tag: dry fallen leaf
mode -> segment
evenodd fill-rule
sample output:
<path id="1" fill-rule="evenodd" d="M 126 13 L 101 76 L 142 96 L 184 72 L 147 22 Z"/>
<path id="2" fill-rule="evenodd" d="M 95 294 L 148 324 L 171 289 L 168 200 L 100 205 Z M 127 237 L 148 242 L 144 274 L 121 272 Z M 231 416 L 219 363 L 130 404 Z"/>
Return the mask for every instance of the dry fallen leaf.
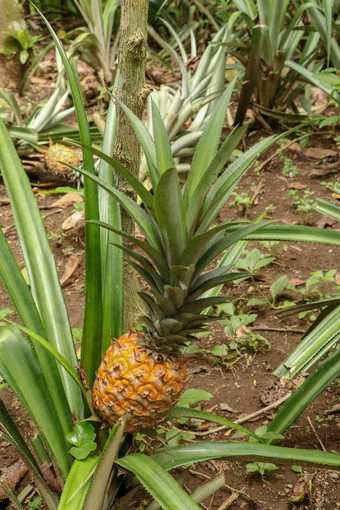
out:
<path id="1" fill-rule="evenodd" d="M 70 284 L 74 283 L 74 281 L 78 278 L 79 274 L 80 259 L 76 256 L 71 254 L 65 266 L 63 275 L 62 276 L 60 280 L 61 286 L 64 287 Z"/>
<path id="2" fill-rule="evenodd" d="M 299 503 L 310 498 L 312 490 L 312 478 L 309 476 L 302 476 L 294 486 L 291 494 L 289 498 L 282 500 L 289 503 Z"/>
<path id="3" fill-rule="evenodd" d="M 289 189 L 307 189 L 308 187 L 308 186 L 301 183 L 297 181 L 290 183 L 288 186 Z"/>
<path id="4" fill-rule="evenodd" d="M 62 227 L 63 230 L 68 230 L 76 226 L 79 222 L 83 222 L 85 216 L 85 212 L 86 211 L 82 210 L 81 211 L 77 211 L 70 216 L 63 222 Z"/>
<path id="5" fill-rule="evenodd" d="M 79 193 L 73 192 L 68 192 L 70 193 L 65 193 L 62 197 L 55 201 L 50 207 L 58 207 L 65 208 L 71 205 L 75 202 L 79 203 L 83 202 L 83 198 Z"/>
<path id="6" fill-rule="evenodd" d="M 326 157 L 327 158 L 328 157 L 339 156 L 339 152 L 336 150 L 330 149 L 326 149 L 322 147 L 310 147 L 312 148 L 303 149 L 303 152 L 305 156 L 309 157 L 314 159 L 321 160 Z"/>
<path id="7" fill-rule="evenodd" d="M 290 284 L 295 286 L 304 285 L 306 282 L 306 280 L 303 280 L 299 278 L 292 278 L 288 280 L 288 284 L 289 282 Z"/>
<path id="8" fill-rule="evenodd" d="M 40 469 L 43 475 L 44 479 L 50 488 L 57 491 L 57 492 L 61 492 L 62 491 L 62 487 L 60 485 L 52 464 L 48 464 L 46 460 L 40 465 Z"/>

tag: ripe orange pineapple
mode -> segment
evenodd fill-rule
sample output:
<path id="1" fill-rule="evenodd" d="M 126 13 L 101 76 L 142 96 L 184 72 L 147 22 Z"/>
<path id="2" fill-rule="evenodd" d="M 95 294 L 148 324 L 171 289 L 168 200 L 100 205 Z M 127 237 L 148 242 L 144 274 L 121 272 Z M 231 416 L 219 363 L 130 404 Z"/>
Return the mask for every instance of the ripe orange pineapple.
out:
<path id="1" fill-rule="evenodd" d="M 168 411 L 178 400 L 184 388 L 187 378 L 187 374 L 182 357 L 174 357 L 153 352 L 143 345 L 144 336 L 143 332 L 124 334 L 113 343 L 107 351 L 99 368 L 93 390 L 93 398 L 94 406 L 98 413 L 112 425 L 126 412 L 128 420 L 126 428 L 129 432 L 134 432 L 140 429 L 151 427 L 165 418 Z"/>
<path id="2" fill-rule="evenodd" d="M 141 331 L 121 336 L 108 349 L 98 370 L 93 389 L 93 407 L 100 416 L 112 425 L 124 414 L 127 418 L 127 431 L 134 432 L 155 425 L 164 419 L 170 407 L 177 402 L 188 378 L 180 348 L 194 338 L 194 334 L 204 331 L 208 322 L 215 318 L 204 314 L 204 310 L 226 299 L 217 296 L 213 291 L 229 281 L 244 277 L 245 273 L 232 273 L 232 265 L 224 265 L 211 270 L 206 270 L 210 263 L 223 252 L 245 236 L 262 227 L 263 223 L 234 225 L 229 222 L 213 226 L 214 220 L 242 175 L 258 156 L 262 150 L 253 151 L 247 158 L 240 156 L 240 165 L 237 160 L 223 173 L 224 166 L 245 131 L 244 126 L 231 133 L 219 149 L 219 139 L 232 88 L 232 83 L 223 95 L 218 106 L 208 122 L 197 148 L 185 185 L 181 188 L 165 128 L 156 106 L 152 104 L 154 140 L 139 121 L 128 108 L 119 102 L 135 130 L 146 155 L 153 190 L 153 194 L 119 163 L 112 159 L 112 166 L 125 177 L 141 198 L 144 208 L 139 206 L 117 189 L 108 186 L 97 178 L 98 182 L 116 198 L 137 223 L 146 240 L 136 238 L 107 224 L 101 225 L 124 237 L 144 252 L 148 257 L 122 246 L 123 251 L 129 255 L 128 261 L 149 284 L 150 293 L 139 292 L 149 314 L 141 318 L 144 325 Z M 233 253 L 231 261 L 236 260 Z"/>

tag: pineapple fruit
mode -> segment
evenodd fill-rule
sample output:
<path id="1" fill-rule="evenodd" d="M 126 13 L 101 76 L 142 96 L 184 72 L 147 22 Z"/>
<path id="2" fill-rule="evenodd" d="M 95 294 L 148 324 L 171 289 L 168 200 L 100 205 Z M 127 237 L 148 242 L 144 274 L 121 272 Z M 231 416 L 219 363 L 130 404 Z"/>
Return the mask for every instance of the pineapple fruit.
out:
<path id="1" fill-rule="evenodd" d="M 53 175 L 55 175 L 64 180 L 68 179 L 72 171 L 68 165 L 78 166 L 81 162 L 79 155 L 71 148 L 60 143 L 53 144 L 50 141 L 50 145 L 45 154 L 45 161 L 47 169 L 52 172 Z"/>
<path id="2" fill-rule="evenodd" d="M 126 412 L 128 419 L 126 429 L 130 432 L 134 432 L 144 428 L 152 427 L 155 423 L 164 420 L 170 407 L 176 403 L 184 389 L 187 378 L 187 373 L 181 356 L 169 356 L 150 350 L 143 344 L 144 336 L 143 332 L 134 333 L 130 331 L 127 335 L 123 335 L 112 344 L 106 353 L 98 370 L 93 390 L 94 407 L 101 416 L 112 425 Z"/>
<path id="3" fill-rule="evenodd" d="M 212 269 L 208 267 L 219 255 L 249 234 L 262 227 L 265 222 L 252 224 L 226 222 L 213 226 L 214 220 L 240 178 L 261 153 L 273 143 L 274 139 L 262 141 L 234 162 L 223 172 L 226 163 L 244 134 L 246 126 L 234 130 L 218 149 L 220 136 L 233 85 L 230 84 L 221 98 L 217 108 L 211 116 L 199 143 L 185 185 L 181 187 L 165 128 L 156 105 L 152 105 L 154 139 L 128 108 L 119 102 L 130 121 L 145 153 L 153 189 L 153 194 L 118 162 L 111 160 L 116 171 L 121 173 L 141 198 L 143 208 L 118 190 L 105 184 L 101 179 L 86 172 L 82 172 L 94 180 L 115 197 L 133 218 L 144 235 L 145 241 L 134 237 L 103 223 L 99 225 L 118 233 L 138 248 L 140 252 L 121 247 L 128 256 L 128 261 L 149 284 L 150 293 L 139 292 L 148 313 L 140 319 L 144 326 L 139 330 L 119 337 L 108 349 L 98 370 L 93 389 L 93 408 L 101 418 L 112 425 L 124 414 L 126 418 L 126 429 L 133 433 L 155 425 L 165 419 L 168 411 L 178 400 L 188 380 L 181 348 L 206 328 L 208 322 L 213 318 L 204 311 L 226 299 L 216 296 L 213 291 L 229 281 L 243 277 L 245 273 L 232 273 L 232 265 L 222 265 Z M 141 249 L 147 256 L 140 254 Z"/>

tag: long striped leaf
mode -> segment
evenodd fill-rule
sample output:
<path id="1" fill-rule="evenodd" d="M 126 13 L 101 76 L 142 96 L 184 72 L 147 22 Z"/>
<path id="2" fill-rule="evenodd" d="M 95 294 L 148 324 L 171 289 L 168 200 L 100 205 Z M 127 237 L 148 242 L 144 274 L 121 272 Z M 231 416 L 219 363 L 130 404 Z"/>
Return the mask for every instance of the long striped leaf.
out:
<path id="1" fill-rule="evenodd" d="M 200 507 L 195 503 L 175 480 L 171 475 L 154 460 L 147 456 L 142 454 L 133 454 L 115 461 L 118 465 L 133 472 L 152 496 L 157 500 L 164 510 L 173 510 L 177 509 L 186 510 L 199 510 Z"/>
<path id="2" fill-rule="evenodd" d="M 101 510 L 105 496 L 105 493 L 107 489 L 107 484 L 110 478 L 113 464 L 119 450 L 120 445 L 124 430 L 124 426 L 121 424 L 116 424 L 111 431 L 99 458 L 90 488 L 82 510 Z"/>
<path id="3" fill-rule="evenodd" d="M 98 464 L 99 458 L 90 456 L 83 460 L 75 460 L 73 464 L 62 493 L 61 499 L 57 510 L 78 510 L 82 509 L 91 483 L 92 477 Z"/>
<path id="4" fill-rule="evenodd" d="M 119 190 L 112 186 L 108 185 L 105 181 L 83 169 L 76 169 L 81 173 L 95 182 L 117 200 L 139 226 L 152 246 L 162 251 L 162 246 L 157 232 L 152 222 L 149 217 L 144 211 L 136 202 Z M 95 224 L 93 221 L 90 222 Z"/>
<path id="5" fill-rule="evenodd" d="M 155 191 L 154 201 L 156 214 L 161 232 L 164 245 L 164 249 L 167 257 L 169 266 L 178 264 L 182 253 L 187 242 L 186 218 L 184 204 L 181 190 L 176 169 L 174 167 L 165 171 L 161 176 Z"/>
<path id="6" fill-rule="evenodd" d="M 322 214 L 326 215 L 340 222 L 340 206 L 337 204 L 330 202 L 330 201 L 319 198 L 317 201 L 318 206 L 313 208 Z"/>
<path id="7" fill-rule="evenodd" d="M 274 371 L 275 375 L 287 377 L 294 377 L 301 371 L 307 371 L 329 351 L 340 339 L 340 304 L 327 314 L 310 332 L 305 335 L 303 339 L 290 355 Z"/>
<path id="8" fill-rule="evenodd" d="M 58 503 L 58 499 L 55 493 L 52 492 L 48 487 L 45 481 L 38 465 L 31 451 L 33 447 L 29 440 L 23 438 L 13 419 L 8 412 L 2 400 L 0 398 L 0 423 L 1 429 L 5 431 L 5 433 L 0 433 L 0 437 L 11 444 L 20 454 L 21 456 L 31 468 L 31 473 L 33 473 L 35 482 L 49 510 L 57 510 Z"/>
<path id="9" fill-rule="evenodd" d="M 157 161 L 157 167 L 161 176 L 166 170 L 167 170 L 175 166 L 170 145 L 169 140 L 165 126 L 155 102 L 151 98 L 151 103 L 153 126 L 153 132 L 154 136 L 156 153 Z"/>
<path id="10" fill-rule="evenodd" d="M 180 265 L 186 266 L 191 264 L 195 264 L 202 255 L 208 246 L 219 240 L 223 237 L 226 230 L 230 225 L 230 221 L 227 221 L 217 225 L 203 233 L 198 235 L 195 235 L 190 239 L 181 256 Z"/>
<path id="11" fill-rule="evenodd" d="M 70 462 L 65 437 L 45 383 L 44 376 L 28 342 L 19 330 L 12 326 L 2 326 L 0 329 L 0 373 L 8 383 L 20 400 L 42 434 L 49 448 L 56 460 L 63 476 L 66 477 L 70 468 Z"/>
<path id="12" fill-rule="evenodd" d="M 82 342 L 81 359 L 90 386 L 95 378 L 95 372 L 101 362 L 101 346 L 97 338 L 101 338 L 102 324 L 102 310 L 101 265 L 98 261 L 100 257 L 100 233 L 98 228 L 90 223 L 85 223 L 85 230 L 85 305 Z M 90 146 L 91 138 L 89 127 L 81 93 L 81 88 L 78 77 L 76 67 L 71 64 L 58 38 L 53 29 L 41 12 L 37 9 L 44 21 L 54 41 L 64 66 L 69 81 L 78 122 L 81 143 Z M 99 219 L 98 191 L 96 184 L 92 181 L 85 178 L 84 186 L 85 220 Z M 95 172 L 93 156 L 90 150 L 83 149 L 83 162 L 88 171 L 94 174 Z M 85 365 L 83 357 L 85 352 L 87 352 Z"/>
<path id="13" fill-rule="evenodd" d="M 12 445 L 19 451 L 22 457 L 26 460 L 37 475 L 42 476 L 39 466 L 36 460 L 32 454 L 31 450 L 27 443 L 23 438 L 13 419 L 6 408 L 4 403 L 0 398 L 0 420 L 1 430 L 5 431 L 6 435 L 10 440 Z M 3 439 L 3 434 L 1 431 L 0 435 Z"/>
<path id="14" fill-rule="evenodd" d="M 235 160 L 224 172 L 217 180 L 208 194 L 205 202 L 201 220 L 200 221 L 200 229 L 205 230 L 207 225 L 210 225 L 215 218 L 221 207 L 226 201 L 237 184 L 240 179 L 261 154 L 270 147 L 278 140 L 275 137 L 271 136 L 259 142 L 249 149 Z"/>
<path id="15" fill-rule="evenodd" d="M 84 146 L 87 148 L 94 154 L 98 156 L 125 179 L 127 183 L 129 183 L 133 189 L 141 199 L 143 203 L 148 209 L 151 213 L 153 209 L 153 196 L 141 182 L 134 176 L 130 170 L 129 170 L 117 160 L 111 156 L 99 150 L 94 147 L 90 147 Z M 114 181 L 108 182 L 110 185 L 114 185 Z M 102 177 L 102 173 L 100 171 L 98 176 Z"/>
<path id="16" fill-rule="evenodd" d="M 213 183 L 215 179 L 223 169 L 230 157 L 233 151 L 237 146 L 242 137 L 249 125 L 248 124 L 230 133 L 208 167 L 203 172 L 199 184 L 196 188 L 188 205 L 187 216 L 188 230 L 190 234 L 194 233 L 198 227 L 199 217 L 199 212 L 203 207 L 204 201 L 209 191 L 210 187 Z"/>
<path id="17" fill-rule="evenodd" d="M 305 242 L 312 242 L 340 246 L 340 237 L 338 232 L 330 230 L 300 225 L 267 225 L 262 227 L 257 231 L 247 235 L 247 240 L 275 240 L 282 241 Z M 237 229 L 234 227 L 229 227 L 227 230 L 231 232 Z"/>
<path id="18" fill-rule="evenodd" d="M 35 303 L 8 244 L 1 229 L 0 230 L 0 274 L 10 298 L 21 321 L 27 328 L 44 337 L 45 333 Z M 30 337 L 31 343 L 38 360 L 46 382 L 47 389 L 48 389 L 65 434 L 69 433 L 73 428 L 73 421 L 71 412 L 63 386 L 61 377 L 54 359 L 40 344 Z"/>
<path id="19" fill-rule="evenodd" d="M 196 265 L 196 275 L 201 273 L 201 271 L 205 269 L 211 261 L 212 261 L 220 254 L 229 247 L 233 245 L 239 241 L 243 239 L 249 239 L 249 237 L 252 233 L 260 228 L 265 222 L 260 223 L 253 223 L 247 226 L 243 227 L 236 227 L 234 231 L 231 234 L 227 235 L 209 247 L 206 251 L 198 261 Z"/>
<path id="20" fill-rule="evenodd" d="M 228 86 L 223 94 L 210 118 L 199 142 L 194 156 L 192 161 L 185 188 L 185 200 L 189 203 L 207 168 L 213 159 L 217 151 L 224 119 L 226 112 L 234 86 L 235 80 L 233 80 Z"/>
<path id="21" fill-rule="evenodd" d="M 280 447 L 255 443 L 241 442 L 221 442 L 207 441 L 180 445 L 176 447 L 165 449 L 154 455 L 154 459 L 166 470 L 172 469 L 177 467 L 211 459 L 224 458 L 233 458 L 236 460 L 243 460 L 248 462 L 273 459 L 278 463 L 287 463 L 291 465 L 292 461 L 303 464 L 308 463 L 316 466 L 325 465 L 333 467 L 340 467 L 340 455 L 316 450 L 310 450 Z"/>
<path id="22" fill-rule="evenodd" d="M 115 100 L 122 109 L 128 118 L 133 128 L 145 155 L 148 166 L 149 173 L 153 188 L 155 189 L 159 178 L 159 172 L 157 167 L 156 158 L 156 154 L 155 145 L 153 140 L 149 132 L 140 119 L 125 105 L 119 100 L 116 97 Z"/>
<path id="23" fill-rule="evenodd" d="M 69 374 L 79 387 L 84 394 L 86 393 L 81 380 L 79 376 L 75 367 L 71 366 L 67 359 L 63 357 L 60 353 L 43 338 L 39 335 L 23 326 L 22 326 L 8 319 L 4 318 L 2 320 L 11 325 L 17 328 L 28 335 L 35 340 L 46 349 L 49 353 L 53 355 L 54 357 L 60 364 Z"/>
<path id="24" fill-rule="evenodd" d="M 10 201 L 28 274 L 33 297 L 48 341 L 73 365 L 77 364 L 76 354 L 66 307 L 53 254 L 48 241 L 37 203 L 26 174 L 3 122 L 0 119 L 0 167 Z M 66 373 L 59 369 L 70 407 L 77 415 L 81 417 L 81 396 L 78 388 Z"/>
<path id="25" fill-rule="evenodd" d="M 142 250 L 147 254 L 158 269 L 162 279 L 167 280 L 169 276 L 169 267 L 166 262 L 163 256 L 154 248 L 150 244 L 120 230 L 115 228 L 111 225 L 101 222 L 95 222 L 96 224 L 117 234 L 130 242 Z"/>
<path id="26" fill-rule="evenodd" d="M 100 252 L 102 283 L 103 320 L 102 329 L 102 344 L 101 349 L 102 353 L 106 352 L 110 344 L 110 339 L 119 337 L 123 331 L 123 253 L 113 244 L 121 244 L 121 237 L 115 233 L 101 228 L 100 233 Z M 98 197 L 100 205 L 99 215 L 101 221 L 109 223 L 117 228 L 121 228 L 121 219 L 119 203 L 103 189 L 99 188 L 98 193 Z M 106 119 L 102 150 L 104 155 L 112 155 L 116 138 L 116 108 L 114 103 L 110 101 Z M 115 186 L 113 167 L 111 163 L 102 158 L 99 165 L 98 173 L 99 177 L 112 186 Z M 84 358 L 92 354 L 85 351 Z M 87 361 L 88 367 L 91 361 Z"/>
<path id="27" fill-rule="evenodd" d="M 331 356 L 327 358 L 319 364 L 304 382 L 286 401 L 269 426 L 269 431 L 282 434 L 294 422 L 313 400 L 335 380 L 340 375 L 340 350 L 336 350 Z M 340 455 L 338 456 L 340 460 Z"/>
<path id="28" fill-rule="evenodd" d="M 185 417 L 190 418 L 194 418 L 219 424 L 231 428 L 231 429 L 240 431 L 247 435 L 251 436 L 258 441 L 262 441 L 263 440 L 252 431 L 241 425 L 209 412 L 202 411 L 198 409 L 190 408 L 179 405 L 176 405 L 170 409 L 166 419 L 173 419 Z"/>

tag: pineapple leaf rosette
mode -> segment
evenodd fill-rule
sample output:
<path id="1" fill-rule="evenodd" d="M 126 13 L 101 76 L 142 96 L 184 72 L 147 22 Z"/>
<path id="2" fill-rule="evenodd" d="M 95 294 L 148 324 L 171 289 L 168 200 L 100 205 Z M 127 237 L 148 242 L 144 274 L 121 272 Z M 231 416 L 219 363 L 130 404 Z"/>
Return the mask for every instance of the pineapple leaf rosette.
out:
<path id="1" fill-rule="evenodd" d="M 225 115 L 234 85 L 230 83 L 206 126 L 196 150 L 185 184 L 181 186 L 164 125 L 156 105 L 152 104 L 153 138 L 138 118 L 124 104 L 118 103 L 129 119 L 142 146 L 147 162 L 153 193 L 135 178 L 123 165 L 94 149 L 93 152 L 110 162 L 117 172 L 121 174 L 140 197 L 141 206 L 118 190 L 109 186 L 99 178 L 85 171 L 85 175 L 94 180 L 118 200 L 139 227 L 144 239 L 137 238 L 101 222 L 96 222 L 101 226 L 121 234 L 136 250 L 122 246 L 128 261 L 148 284 L 150 293 L 139 292 L 148 314 L 141 317 L 143 326 L 137 331 L 126 334 L 113 341 L 103 358 L 93 388 L 93 406 L 96 412 L 112 426 L 124 414 L 127 420 L 126 430 L 133 432 L 150 427 L 165 419 L 170 408 L 178 401 L 188 379 L 181 348 L 197 334 L 205 330 L 207 323 L 214 318 L 203 312 L 226 298 L 206 294 L 211 290 L 233 280 L 243 277 L 243 273 L 232 272 L 231 265 L 211 265 L 220 254 L 269 222 L 246 223 L 226 221 L 219 224 L 213 222 L 241 177 L 258 156 L 274 143 L 279 137 L 270 137 L 258 143 L 239 157 L 225 170 L 225 166 L 248 126 L 233 130 L 220 145 L 220 138 Z"/>

